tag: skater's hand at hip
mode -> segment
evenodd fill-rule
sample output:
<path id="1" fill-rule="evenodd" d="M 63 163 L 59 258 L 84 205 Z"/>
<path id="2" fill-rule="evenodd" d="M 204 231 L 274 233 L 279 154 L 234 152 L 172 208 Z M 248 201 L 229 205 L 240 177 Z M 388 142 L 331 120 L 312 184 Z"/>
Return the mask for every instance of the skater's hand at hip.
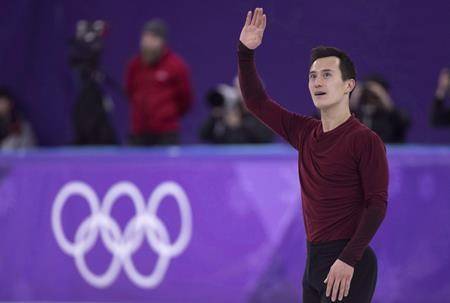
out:
<path id="1" fill-rule="evenodd" d="M 339 302 L 345 297 L 347 297 L 349 292 L 351 280 L 353 276 L 354 272 L 354 267 L 353 267 L 338 259 L 337 259 L 331 267 L 326 279 L 323 282 L 327 284 L 326 293 L 327 298 L 331 295 L 331 301 L 335 302 L 338 297 Z"/>
<path id="2" fill-rule="evenodd" d="M 263 8 L 256 8 L 253 15 L 251 11 L 247 12 L 246 21 L 240 35 L 240 40 L 247 48 L 252 49 L 256 49 L 262 42 L 264 32 L 266 25 L 266 16 L 263 12 Z"/>

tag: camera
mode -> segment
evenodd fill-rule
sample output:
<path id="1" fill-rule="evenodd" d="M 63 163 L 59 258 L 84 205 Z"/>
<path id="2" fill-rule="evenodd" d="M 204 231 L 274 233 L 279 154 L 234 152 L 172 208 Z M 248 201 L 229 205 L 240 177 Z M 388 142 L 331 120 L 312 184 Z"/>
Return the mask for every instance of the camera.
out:
<path id="1" fill-rule="evenodd" d="M 107 26 L 106 22 L 102 20 L 97 20 L 92 22 L 84 20 L 79 20 L 76 25 L 75 35 L 70 42 L 69 63 L 71 67 L 87 73 L 90 73 L 97 70 L 102 52 L 103 48 L 103 39 L 106 34 Z"/>
<path id="2" fill-rule="evenodd" d="M 239 102 L 239 95 L 235 88 L 226 84 L 221 84 L 216 87 L 208 91 L 206 95 L 206 99 L 207 105 L 213 108 L 222 108 L 229 109 L 235 107 Z"/>
<path id="3" fill-rule="evenodd" d="M 103 83 L 108 77 L 100 71 L 100 59 L 103 49 L 103 42 L 106 32 L 107 27 L 106 22 L 99 20 L 92 22 L 81 20 L 77 22 L 74 37 L 70 40 L 69 63 L 73 71 L 74 86 L 76 91 L 76 100 L 73 112 L 73 123 L 75 131 L 75 144 L 80 145 L 107 144 L 115 144 L 117 141 L 115 131 L 112 126 L 109 116 L 113 104 L 105 94 L 103 87 Z"/>

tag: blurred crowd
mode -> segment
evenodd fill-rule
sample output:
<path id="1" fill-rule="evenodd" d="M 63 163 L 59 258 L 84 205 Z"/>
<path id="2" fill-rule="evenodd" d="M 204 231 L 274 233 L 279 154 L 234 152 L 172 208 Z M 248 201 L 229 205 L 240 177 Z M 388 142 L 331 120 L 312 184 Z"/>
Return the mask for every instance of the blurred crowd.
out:
<path id="1" fill-rule="evenodd" d="M 140 39 L 140 52 L 130 59 L 126 69 L 123 86 L 126 95 L 130 112 L 129 136 L 126 141 L 129 145 L 147 146 L 180 144 L 181 119 L 192 109 L 194 97 L 188 64 L 169 47 L 168 40 L 169 32 L 166 23 L 160 19 L 152 19 L 143 26 Z M 103 85 L 108 81 L 113 81 L 99 69 L 99 64 L 103 46 L 103 36 L 107 29 L 105 23 L 101 21 L 90 22 L 78 21 L 75 34 L 70 43 L 70 57 L 69 61 L 76 93 L 72 119 L 74 134 L 73 145 L 117 145 L 120 141 L 111 121 L 111 103 L 105 95 Z M 198 131 L 198 135 L 202 142 L 216 144 L 248 144 L 273 142 L 274 138 L 273 132 L 249 113 L 243 103 L 237 77 L 227 83 L 221 83 L 209 90 L 204 97 L 208 113 Z M 398 107 L 390 94 L 391 85 L 381 74 L 371 74 L 359 81 L 350 99 L 351 111 L 368 127 L 374 131 L 387 143 L 402 143 L 406 141 L 410 124 L 408 112 Z M 0 87 L 0 142 L 2 151 L 34 147 L 37 143 L 32 127 L 26 119 L 18 106 L 20 102 L 8 88 Z M 430 123 L 435 127 L 450 127 L 450 105 L 446 105 L 450 90 L 450 70 L 443 68 L 437 80 L 437 87 L 433 97 L 431 92 Z"/>

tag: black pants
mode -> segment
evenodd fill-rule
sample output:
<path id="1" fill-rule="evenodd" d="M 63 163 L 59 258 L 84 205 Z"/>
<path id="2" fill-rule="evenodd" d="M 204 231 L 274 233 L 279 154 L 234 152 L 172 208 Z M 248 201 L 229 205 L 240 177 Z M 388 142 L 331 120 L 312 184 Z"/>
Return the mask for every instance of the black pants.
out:
<path id="1" fill-rule="evenodd" d="M 331 296 L 326 298 L 326 285 L 324 282 L 331 267 L 349 240 L 338 240 L 325 243 L 315 244 L 307 243 L 307 260 L 302 284 L 303 286 L 303 303 L 320 303 L 331 302 Z M 365 251 L 361 260 L 356 264 L 348 296 L 341 301 L 336 298 L 335 302 L 356 303 L 370 303 L 375 289 L 377 277 L 377 260 L 373 250 L 369 246 Z"/>

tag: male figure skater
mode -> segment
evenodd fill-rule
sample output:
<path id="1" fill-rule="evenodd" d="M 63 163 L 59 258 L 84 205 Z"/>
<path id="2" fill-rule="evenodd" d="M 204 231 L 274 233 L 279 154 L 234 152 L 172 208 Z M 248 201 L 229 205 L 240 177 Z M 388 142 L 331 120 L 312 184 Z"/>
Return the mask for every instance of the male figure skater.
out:
<path id="1" fill-rule="evenodd" d="M 319 47 L 312 50 L 311 63 L 309 73 L 309 90 L 315 106 L 320 110 L 321 120 L 308 117 L 287 111 L 268 96 L 257 73 L 254 61 L 254 50 L 261 44 L 266 24 L 266 16 L 261 8 L 256 8 L 254 12 L 249 11 L 241 33 L 238 51 L 239 81 L 245 104 L 252 113 L 285 139 L 299 151 L 298 164 L 301 187 L 303 215 L 307 239 L 307 255 L 306 266 L 303 278 L 303 303 L 338 301 L 357 303 L 370 302 L 374 292 L 377 278 L 377 263 L 375 254 L 368 245 L 381 223 L 385 215 L 387 202 L 388 170 L 385 147 L 380 138 L 351 115 L 349 108 L 349 97 L 355 86 L 356 74 L 353 63 L 345 53 L 335 48 L 327 47 Z"/>

